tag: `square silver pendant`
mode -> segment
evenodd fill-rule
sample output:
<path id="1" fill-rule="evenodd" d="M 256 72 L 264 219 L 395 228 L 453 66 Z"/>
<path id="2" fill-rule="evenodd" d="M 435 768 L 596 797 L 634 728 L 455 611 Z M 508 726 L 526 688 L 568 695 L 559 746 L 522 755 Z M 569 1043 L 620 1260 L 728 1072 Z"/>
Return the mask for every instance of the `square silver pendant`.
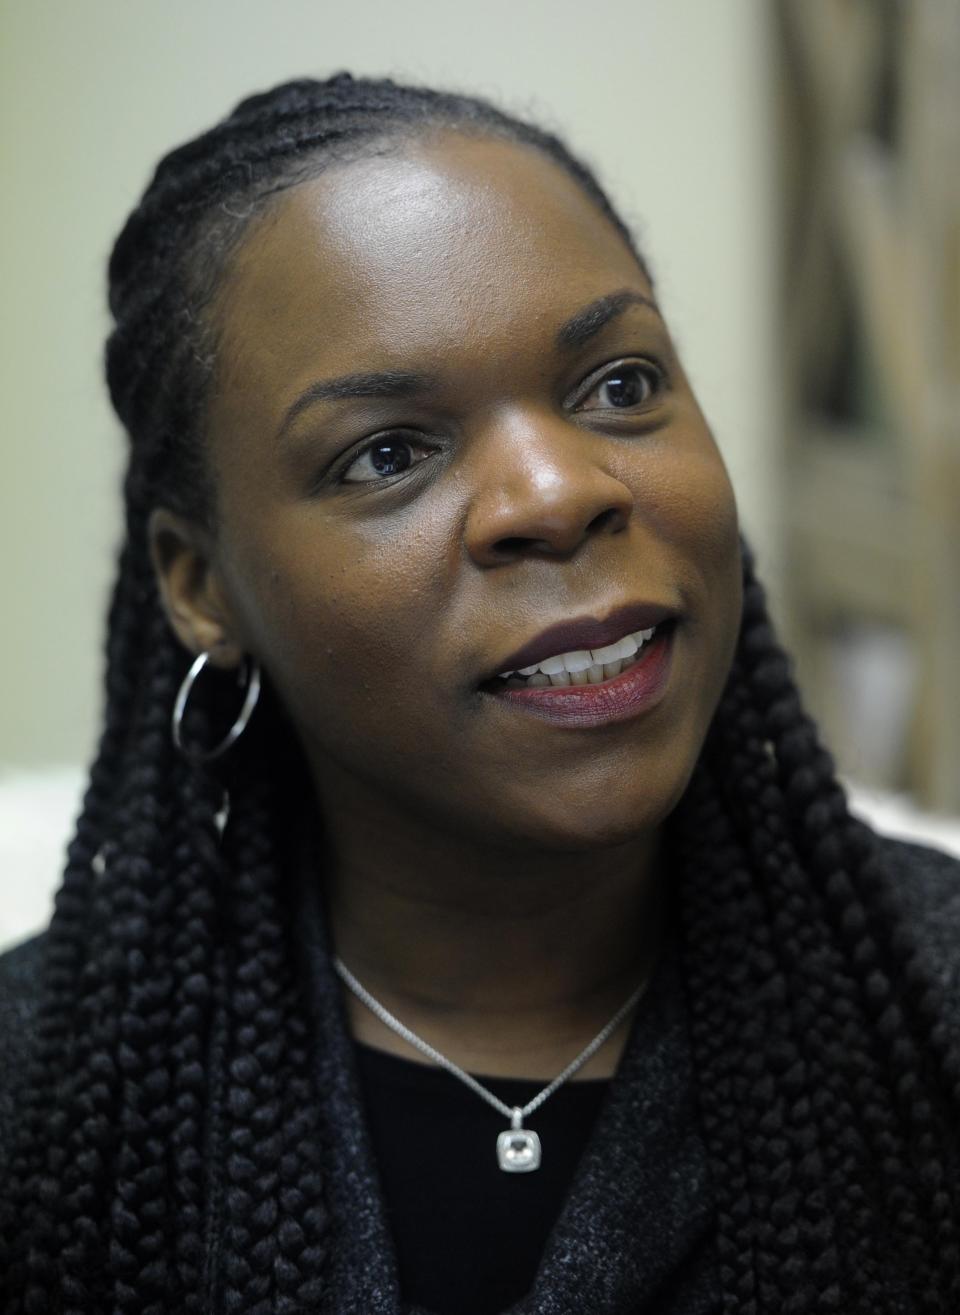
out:
<path id="1" fill-rule="evenodd" d="M 499 1134 L 497 1140 L 497 1156 L 500 1169 L 506 1172 L 517 1173 L 530 1172 L 539 1168 L 541 1161 L 541 1144 L 537 1132 L 520 1128 L 505 1131 Z"/>

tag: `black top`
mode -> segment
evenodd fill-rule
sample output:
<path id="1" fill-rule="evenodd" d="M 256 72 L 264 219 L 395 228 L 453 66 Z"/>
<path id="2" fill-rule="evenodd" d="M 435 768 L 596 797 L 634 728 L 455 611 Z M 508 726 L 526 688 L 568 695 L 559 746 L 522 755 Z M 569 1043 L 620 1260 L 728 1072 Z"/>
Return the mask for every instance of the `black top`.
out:
<path id="1" fill-rule="evenodd" d="M 609 1085 L 606 1080 L 572 1080 L 560 1088 L 526 1122 L 543 1143 L 540 1169 L 524 1173 L 508 1173 L 498 1168 L 496 1137 L 509 1126 L 505 1117 L 445 1070 L 357 1044 L 358 1076 L 397 1260 L 402 1297 L 441 1315 L 497 1315 L 523 1296 L 531 1286 L 550 1233 L 557 1218 Z M 481 1083 L 511 1108 L 528 1104 L 547 1083 L 480 1076 Z"/>
<path id="2" fill-rule="evenodd" d="M 342 1308 L 385 1315 L 467 1315 L 467 1311 L 533 1313 L 537 1315 L 717 1315 L 720 1303 L 713 1244 L 715 1223 L 703 1143 L 699 1133 L 685 1011 L 674 945 L 667 946 L 631 1023 L 628 1041 L 613 1081 L 562 1087 L 528 1122 L 543 1140 L 543 1175 L 504 1175 L 496 1166 L 496 1138 L 506 1121 L 446 1072 L 379 1054 L 351 1041 L 346 1052 L 336 1047 L 318 1052 L 318 1079 L 344 1112 L 359 1098 L 356 1116 L 329 1129 L 331 1207 L 340 1218 L 352 1217 L 354 1227 L 339 1233 L 333 1257 Z M 343 1005 L 322 986 L 330 971 L 325 949 L 306 931 L 321 1026 L 328 1035 L 343 1024 Z M 514 1189 L 524 1193 L 529 1215 L 512 1234 L 503 1197 Z M 542 1084 L 491 1079 L 495 1092 L 535 1094 Z M 414 1141 L 438 1148 L 429 1166 L 417 1165 Z M 443 1209 L 432 1209 L 431 1195 L 443 1198 Z M 458 1164 L 454 1146 L 469 1144 Z"/>

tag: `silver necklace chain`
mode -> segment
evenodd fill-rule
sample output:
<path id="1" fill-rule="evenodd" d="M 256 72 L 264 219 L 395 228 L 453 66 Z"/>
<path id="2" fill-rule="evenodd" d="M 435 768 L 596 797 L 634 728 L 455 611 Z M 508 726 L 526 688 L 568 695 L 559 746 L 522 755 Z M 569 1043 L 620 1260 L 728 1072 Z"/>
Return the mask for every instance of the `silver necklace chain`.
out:
<path id="1" fill-rule="evenodd" d="M 525 1172 L 540 1166 L 540 1143 L 536 1134 L 523 1128 L 523 1120 L 533 1113 L 595 1054 L 639 1001 L 647 986 L 647 979 L 640 984 L 603 1028 L 560 1074 L 523 1107 L 510 1107 L 464 1070 L 407 1027 L 370 994 L 336 955 L 332 961 L 336 972 L 356 997 L 383 1023 L 406 1041 L 469 1087 L 480 1097 L 510 1121 L 511 1131 L 498 1136 L 498 1157 L 502 1170 L 514 1172 Z"/>

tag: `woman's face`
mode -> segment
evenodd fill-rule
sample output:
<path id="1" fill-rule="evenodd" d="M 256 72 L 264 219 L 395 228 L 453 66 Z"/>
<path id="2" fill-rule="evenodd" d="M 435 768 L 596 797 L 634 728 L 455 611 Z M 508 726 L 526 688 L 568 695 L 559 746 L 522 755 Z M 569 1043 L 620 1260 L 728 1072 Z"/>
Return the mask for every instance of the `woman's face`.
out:
<path id="1" fill-rule="evenodd" d="M 569 850 L 622 842 L 660 824 L 686 786 L 729 669 L 741 612 L 737 510 L 723 462 L 677 358 L 647 281 L 621 236 L 565 172 L 532 148 L 449 133 L 328 171 L 286 192 L 240 248 L 221 302 L 220 364 L 208 428 L 219 515 L 212 574 L 232 636 L 259 659 L 299 731 L 322 799 L 350 797 L 424 825 L 496 842 Z M 587 685 L 506 687 L 496 674 L 553 654 L 591 650 L 662 616 L 673 618 L 632 679 L 587 673 Z M 571 622 L 575 629 L 539 640 L 545 630 Z"/>

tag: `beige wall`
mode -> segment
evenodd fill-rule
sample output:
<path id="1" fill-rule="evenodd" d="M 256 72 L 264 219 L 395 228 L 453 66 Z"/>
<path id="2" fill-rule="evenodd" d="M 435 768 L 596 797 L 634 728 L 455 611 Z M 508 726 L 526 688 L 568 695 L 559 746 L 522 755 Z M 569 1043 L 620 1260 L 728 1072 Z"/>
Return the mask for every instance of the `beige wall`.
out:
<path id="1" fill-rule="evenodd" d="M 545 0 L 352 0 L 337 5 L 308 0 L 5 0 L 0 10 L 0 120 L 3 188 L 2 309 L 3 430 L 0 466 L 0 558 L 3 562 L 0 663 L 0 767 L 84 761 L 91 751 L 98 717 L 102 616 L 117 534 L 122 440 L 106 402 L 101 377 L 104 265 L 111 241 L 161 152 L 218 118 L 238 97 L 291 76 L 349 70 L 398 75 L 483 93 L 560 129 L 597 168 L 652 257 L 667 313 L 734 475 L 745 521 L 771 574 L 776 567 L 776 382 L 772 300 L 772 112 L 767 51 L 769 7 L 763 0 Z"/>

